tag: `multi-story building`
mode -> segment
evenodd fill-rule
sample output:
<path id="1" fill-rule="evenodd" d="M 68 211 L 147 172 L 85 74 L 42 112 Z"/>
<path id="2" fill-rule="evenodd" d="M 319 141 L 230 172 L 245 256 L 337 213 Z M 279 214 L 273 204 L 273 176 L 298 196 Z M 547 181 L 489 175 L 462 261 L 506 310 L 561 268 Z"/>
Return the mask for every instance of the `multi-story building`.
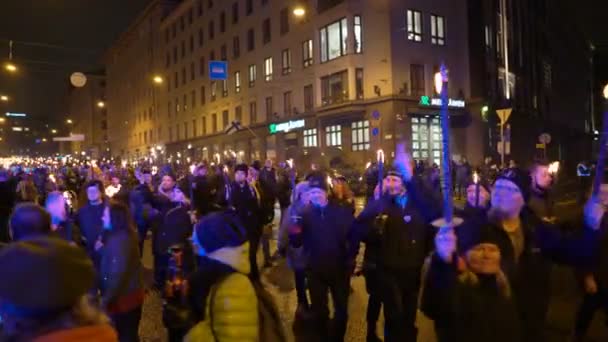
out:
<path id="1" fill-rule="evenodd" d="M 578 30 L 572 16 L 563 5 L 563 0 L 541 0 L 537 1 L 517 0 L 470 0 L 468 4 L 471 80 L 471 95 L 484 103 L 482 115 L 487 124 L 484 138 L 487 155 L 496 155 L 500 139 L 496 109 L 513 108 L 507 130 L 510 134 L 510 157 L 526 164 L 536 157 L 565 160 L 575 163 L 591 151 L 590 147 L 591 135 L 595 125 L 592 114 L 592 49 L 582 33 Z M 549 133 L 553 139 L 545 151 L 539 143 L 539 135 Z"/>
<path id="2" fill-rule="evenodd" d="M 182 0 L 163 18 L 159 27 L 164 84 L 158 95 L 160 106 L 157 127 L 143 128 L 144 140 L 138 140 L 140 157 L 146 146 L 146 128 L 153 145 L 158 142 L 164 146 L 168 157 L 179 158 L 191 157 L 213 160 L 217 154 L 234 153 L 241 160 L 299 158 L 307 155 L 322 158 L 340 157 L 348 163 L 361 166 L 375 156 L 375 150 L 382 147 L 389 157 L 398 139 L 405 139 L 415 158 L 439 163 L 442 148 L 438 111 L 440 101 L 433 91 L 433 76 L 443 61 L 448 66 L 453 153 L 478 161 L 482 158 L 482 129 L 480 114 L 481 101 L 470 104 L 469 59 L 466 1 L 384 0 L 301 1 L 257 0 L 214 1 L 210 0 Z M 144 49 L 133 49 L 127 56 L 116 55 L 115 64 L 124 66 L 118 71 L 123 76 L 135 72 L 143 79 L 150 69 L 141 70 L 151 57 Z M 227 61 L 227 80 L 210 80 L 209 61 Z M 135 103 L 140 90 L 124 80 L 121 95 Z M 245 127 L 233 134 L 225 133 L 234 121 Z M 294 15 L 294 9 L 300 5 L 305 11 Z M 122 127 L 110 128 L 112 133 L 121 131 Z M 133 143 L 123 150 L 132 152 Z M 108 77 L 115 72 L 108 66 Z"/>
<path id="3" fill-rule="evenodd" d="M 151 148 L 162 142 L 162 138 L 159 134 L 162 122 L 159 118 L 158 95 L 160 91 L 159 85 L 163 80 L 158 78 L 160 70 L 159 31 L 161 19 L 172 4 L 171 1 L 153 0 L 139 15 L 125 32 L 117 40 L 104 55 L 104 63 L 106 68 L 107 82 L 108 140 L 112 155 L 124 158 L 133 159 L 147 157 Z"/>
<path id="4" fill-rule="evenodd" d="M 88 79 L 84 87 L 78 88 L 70 87 L 66 99 L 66 104 L 67 110 L 65 122 L 61 122 L 60 126 L 53 128 L 55 136 L 73 134 L 84 135 L 84 141 L 64 142 L 60 142 L 60 152 L 67 153 L 84 152 L 94 158 L 98 158 L 109 155 L 107 148 L 108 141 L 107 128 L 107 116 L 105 94 L 105 75 L 101 72 L 87 73 Z"/>

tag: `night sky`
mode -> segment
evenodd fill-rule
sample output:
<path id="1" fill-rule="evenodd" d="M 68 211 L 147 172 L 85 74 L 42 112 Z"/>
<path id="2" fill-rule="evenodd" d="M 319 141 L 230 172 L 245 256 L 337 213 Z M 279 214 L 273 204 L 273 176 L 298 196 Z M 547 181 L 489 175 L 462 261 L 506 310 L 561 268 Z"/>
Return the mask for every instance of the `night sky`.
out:
<path id="1" fill-rule="evenodd" d="M 17 63 L 24 65 L 18 75 L 8 75 L 4 72 L 0 72 L 0 94 L 8 94 L 13 98 L 8 107 L 0 103 L 0 112 L 7 110 L 25 112 L 34 117 L 47 119 L 52 122 L 64 120 L 66 113 L 62 113 L 69 76 L 73 71 L 93 71 L 98 68 L 101 54 L 129 24 L 137 14 L 151 0 L 2 0 L 2 7 L 0 13 L 0 60 L 6 60 L 8 53 L 8 39 L 15 39 L 14 56 Z M 608 5 L 606 0 L 563 0 L 580 23 L 583 30 L 599 47 L 608 50 L 608 29 L 606 23 Z M 63 46 L 68 49 L 50 48 L 29 45 L 25 45 L 20 41 Z M 598 78 L 608 79 L 608 77 L 598 75 Z"/>
<path id="2" fill-rule="evenodd" d="M 65 115 L 62 111 L 70 75 L 74 71 L 95 71 L 100 63 L 100 56 L 146 5 L 150 0 L 2 0 L 0 15 L 0 61 L 5 61 L 8 56 L 8 39 L 16 40 L 13 50 L 15 61 L 23 66 L 17 75 L 8 75 L 3 69 L 0 73 L 0 94 L 9 94 L 13 99 L 8 106 L 0 104 L 0 111 L 26 112 L 31 116 L 59 123 L 65 119 Z M 21 42 L 54 45 L 66 48 L 51 48 L 20 43 Z"/>

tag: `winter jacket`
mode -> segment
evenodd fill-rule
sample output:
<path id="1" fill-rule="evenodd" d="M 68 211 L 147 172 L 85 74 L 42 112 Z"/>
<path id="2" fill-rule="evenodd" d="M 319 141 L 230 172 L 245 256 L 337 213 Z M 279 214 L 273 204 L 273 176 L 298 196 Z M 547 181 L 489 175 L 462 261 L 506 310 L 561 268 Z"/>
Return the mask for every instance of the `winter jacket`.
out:
<path id="1" fill-rule="evenodd" d="M 304 209 L 302 215 L 302 239 L 305 256 L 308 261 L 308 268 L 314 272 L 327 273 L 343 272 L 351 267 L 353 254 L 351 250 L 354 247 L 350 244 L 351 236 L 351 228 L 354 218 L 349 208 L 337 205 L 330 202 L 324 207 L 319 207 L 312 205 L 307 205 Z"/>
<path id="2" fill-rule="evenodd" d="M 207 176 L 196 176 L 193 180 L 191 187 L 191 194 L 194 210 L 195 208 L 199 216 L 203 216 L 211 211 L 214 203 L 215 197 L 215 192 L 213 188 L 212 190 L 212 185 Z"/>
<path id="3" fill-rule="evenodd" d="M 399 199 L 388 196 L 384 196 L 377 200 L 370 202 L 357 218 L 354 227 L 354 246 L 358 246 L 358 241 L 374 241 L 378 246 L 377 253 L 374 257 L 377 261 L 377 266 L 388 271 L 419 271 L 432 246 L 435 230 L 428 224 L 439 216 L 438 206 L 424 194 L 419 191 L 420 184 L 414 181 L 406 183 L 407 195 Z"/>
<path id="4" fill-rule="evenodd" d="M 134 230 L 128 230 L 126 231 L 105 231 L 102 242 L 100 274 L 102 303 L 110 313 L 122 313 L 130 311 L 143 304 L 144 297 L 143 268 L 140 260 L 138 242 L 138 238 Z"/>
<path id="5" fill-rule="evenodd" d="M 231 204 L 235 209 L 238 217 L 247 229 L 247 232 L 250 238 L 256 237 L 261 234 L 261 217 L 262 215 L 260 207 L 260 202 L 254 187 L 246 182 L 242 185 L 234 181 L 231 186 Z"/>
<path id="6" fill-rule="evenodd" d="M 496 235 L 497 244 L 501 252 L 501 268 L 509 279 L 518 311 L 524 337 L 536 336 L 544 325 L 545 317 L 547 311 L 550 291 L 548 292 L 552 262 L 579 265 L 587 263 L 590 259 L 597 234 L 589 229 L 574 235 L 567 235 L 551 226 L 547 225 L 533 215 L 525 211 L 521 215 L 522 229 L 524 236 L 524 244 L 523 251 L 520 257 L 516 259 L 514 247 L 510 237 L 503 229 L 486 218 L 482 219 L 467 220 L 455 229 L 458 240 L 459 250 L 464 250 L 463 246 L 473 246 L 482 229 L 489 229 Z"/>
<path id="7" fill-rule="evenodd" d="M 437 312 L 430 316 L 435 319 L 435 325 L 439 342 L 484 342 L 488 341 L 507 342 L 515 342 L 522 341 L 519 318 L 514 299 L 511 294 L 508 281 L 503 274 L 498 275 L 478 275 L 466 270 L 459 273 L 454 264 L 446 264 L 434 254 L 431 258 L 431 266 L 429 270 L 429 280 L 439 282 L 439 285 L 427 282 L 423 294 L 425 300 L 435 300 L 438 307 L 441 311 L 441 315 L 437 318 Z M 438 292 L 432 292 L 432 289 L 442 289 Z M 502 276 L 502 282 L 497 279 Z"/>
<path id="8" fill-rule="evenodd" d="M 276 172 L 274 168 L 268 169 L 265 167 L 260 170 L 259 177 L 259 181 L 261 186 L 262 194 L 262 202 L 271 202 L 274 204 L 277 194 L 277 183 Z"/>
<path id="9" fill-rule="evenodd" d="M 594 242 L 593 251 L 590 262 L 578 268 L 582 274 L 592 274 L 597 282 L 598 288 L 604 289 L 608 289 L 608 215 L 604 215 L 602 219 L 601 227 L 598 233 L 598 237 Z"/>
<path id="10" fill-rule="evenodd" d="M 85 326 L 62 330 L 54 332 L 35 338 L 32 342 L 79 342 L 83 341 L 92 342 L 118 342 L 117 332 L 109 325 L 105 324 Z"/>
<path id="11" fill-rule="evenodd" d="M 304 206 L 298 200 L 288 207 L 284 215 L 282 215 L 278 235 L 278 250 L 286 253 L 288 264 L 292 269 L 301 270 L 305 269 L 307 264 L 307 260 L 304 254 L 302 247 L 298 248 L 295 248 L 289 245 L 289 229 L 294 223 L 294 219 L 301 225 L 301 216 Z"/>
<path id="12" fill-rule="evenodd" d="M 530 198 L 528 202 L 528 208 L 540 219 L 546 221 L 550 221 L 554 216 L 554 208 L 555 204 L 552 196 L 550 192 L 546 191 L 538 190 L 533 190 L 531 193 Z"/>
<path id="13" fill-rule="evenodd" d="M 208 341 L 231 342 L 258 342 L 259 327 L 258 316 L 258 301 L 255 290 L 248 276 L 249 270 L 239 268 L 239 265 L 249 265 L 247 253 L 238 255 L 239 260 L 231 260 L 223 259 L 217 260 L 204 257 L 198 271 L 192 275 L 189 282 L 191 290 L 189 298 L 195 320 L 199 321 L 189 332 L 183 341 L 188 342 Z M 213 320 L 213 327 L 210 325 Z"/>
<path id="14" fill-rule="evenodd" d="M 106 206 L 102 203 L 98 205 L 92 205 L 89 202 L 78 211 L 76 221 L 79 227 L 83 237 L 86 241 L 86 249 L 89 255 L 94 261 L 97 267 L 98 265 L 98 260 L 94 248 L 95 244 L 103 230 L 102 216 Z"/>
<path id="15" fill-rule="evenodd" d="M 154 236 L 153 243 L 153 251 L 154 255 L 168 255 L 168 251 L 169 247 L 176 245 L 182 246 L 184 254 L 183 265 L 184 270 L 188 273 L 193 270 L 194 264 L 194 258 L 192 248 L 189 239 L 192 235 L 193 231 L 193 225 L 187 207 L 179 206 L 170 210 L 165 216 L 163 221 L 159 226 Z"/>

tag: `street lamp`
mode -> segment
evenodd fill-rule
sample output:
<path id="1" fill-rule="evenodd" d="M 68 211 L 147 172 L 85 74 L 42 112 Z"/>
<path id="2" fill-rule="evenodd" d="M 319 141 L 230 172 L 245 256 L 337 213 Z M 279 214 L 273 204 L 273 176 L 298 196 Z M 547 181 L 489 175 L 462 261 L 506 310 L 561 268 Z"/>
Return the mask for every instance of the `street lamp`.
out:
<path id="1" fill-rule="evenodd" d="M 10 62 L 6 62 L 4 67 L 5 69 L 6 70 L 11 73 L 15 73 L 18 69 L 16 65 Z"/>
<path id="2" fill-rule="evenodd" d="M 0 101 L 7 102 L 9 101 L 9 97 L 5 95 L 1 95 L 0 97 Z"/>
<path id="3" fill-rule="evenodd" d="M 305 16 L 306 14 L 306 10 L 302 5 L 298 5 L 293 9 L 293 13 L 296 17 L 301 18 Z"/>
<path id="4" fill-rule="evenodd" d="M 66 122 L 68 124 L 73 124 L 73 121 L 71 119 L 67 119 Z"/>
<path id="5" fill-rule="evenodd" d="M 0 123 L 5 123 L 5 121 L 6 121 L 4 117 L 0 117 Z"/>
<path id="6" fill-rule="evenodd" d="M 608 100 L 608 84 L 606 84 L 603 89 L 603 97 Z"/>
<path id="7" fill-rule="evenodd" d="M 51 132 L 52 134 L 56 134 L 57 132 L 57 130 L 56 129 L 52 129 Z"/>
<path id="8" fill-rule="evenodd" d="M 105 102 L 101 101 L 100 100 L 97 104 L 98 107 L 100 108 L 104 108 L 105 106 Z"/>
<path id="9" fill-rule="evenodd" d="M 162 77 L 158 75 L 155 75 L 153 78 L 153 82 L 158 85 L 164 84 L 163 83 L 164 81 Z"/>

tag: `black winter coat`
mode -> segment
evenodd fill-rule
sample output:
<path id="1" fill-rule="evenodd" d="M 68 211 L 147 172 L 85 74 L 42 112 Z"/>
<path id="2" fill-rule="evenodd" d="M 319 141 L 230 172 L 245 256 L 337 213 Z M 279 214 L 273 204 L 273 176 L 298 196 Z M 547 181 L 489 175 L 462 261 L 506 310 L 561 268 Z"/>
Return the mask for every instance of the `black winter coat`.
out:
<path id="1" fill-rule="evenodd" d="M 354 234 L 356 241 L 353 245 L 358 247 L 358 242 L 368 240 L 370 232 L 377 236 L 373 239 L 379 240 L 377 256 L 377 266 L 388 271 L 419 271 L 425 259 L 433 245 L 433 241 L 436 230 L 428 224 L 439 216 L 439 206 L 429 199 L 426 194 L 419 192 L 419 185 L 415 182 L 407 183 L 407 201 L 404 207 L 400 204 L 396 203 L 396 199 L 389 196 L 384 196 L 378 200 L 370 202 L 357 218 L 354 227 Z"/>
<path id="2" fill-rule="evenodd" d="M 542 331 L 548 306 L 550 292 L 549 285 L 552 262 L 574 265 L 582 265 L 588 263 L 592 254 L 594 242 L 597 238 L 597 233 L 588 229 L 575 235 L 565 234 L 551 226 L 547 225 L 525 210 L 521 217 L 524 236 L 524 247 L 522 255 L 516 260 L 514 248 L 509 235 L 500 227 L 486 219 L 473 219 L 467 220 L 460 226 L 455 229 L 458 240 L 458 249 L 462 251 L 468 246 L 474 245 L 483 229 L 489 229 L 496 238 L 498 246 L 501 252 L 501 267 L 509 280 L 522 327 L 522 336 L 526 339 L 537 337 Z M 423 311 L 428 314 L 428 311 L 437 312 L 437 308 L 431 309 L 423 302 Z M 427 281 L 437 284 L 442 283 L 429 278 Z M 438 274 L 436 271 L 429 274 Z M 440 320 L 442 317 L 433 317 Z"/>
<path id="3" fill-rule="evenodd" d="M 253 187 L 246 182 L 243 186 L 233 181 L 231 188 L 231 205 L 235 208 L 237 215 L 246 228 L 249 238 L 255 237 L 261 234 L 261 227 L 262 215 L 259 200 Z"/>
<path id="4" fill-rule="evenodd" d="M 92 205 L 88 203 L 78 211 L 76 221 L 79 227 L 83 237 L 86 241 L 86 249 L 89 255 L 94 261 L 95 265 L 98 265 L 99 260 L 94 249 L 95 243 L 103 231 L 103 227 L 102 218 L 106 205 L 103 203 L 99 205 Z"/>
<path id="5" fill-rule="evenodd" d="M 337 272 L 345 272 L 352 266 L 353 258 L 352 234 L 351 230 L 354 219 L 351 210 L 347 207 L 337 205 L 330 202 L 324 207 L 318 207 L 309 205 L 303 209 L 302 218 L 302 235 L 303 247 L 307 260 L 307 264 L 311 271 L 316 272 L 334 274 Z"/>
<path id="6" fill-rule="evenodd" d="M 513 298 L 507 295 L 499 287 L 495 276 L 481 275 L 475 275 L 479 283 L 473 284 L 467 279 L 460 277 L 454 265 L 444 263 L 434 254 L 431 259 L 431 266 L 429 270 L 429 279 L 441 282 L 443 293 L 427 293 L 428 288 L 433 288 L 435 284 L 424 284 L 429 286 L 425 287 L 424 295 L 439 301 L 443 313 L 442 320 L 437 320 L 435 325 L 439 342 L 484 342 L 488 341 L 505 342 L 522 342 L 519 318 Z"/>

